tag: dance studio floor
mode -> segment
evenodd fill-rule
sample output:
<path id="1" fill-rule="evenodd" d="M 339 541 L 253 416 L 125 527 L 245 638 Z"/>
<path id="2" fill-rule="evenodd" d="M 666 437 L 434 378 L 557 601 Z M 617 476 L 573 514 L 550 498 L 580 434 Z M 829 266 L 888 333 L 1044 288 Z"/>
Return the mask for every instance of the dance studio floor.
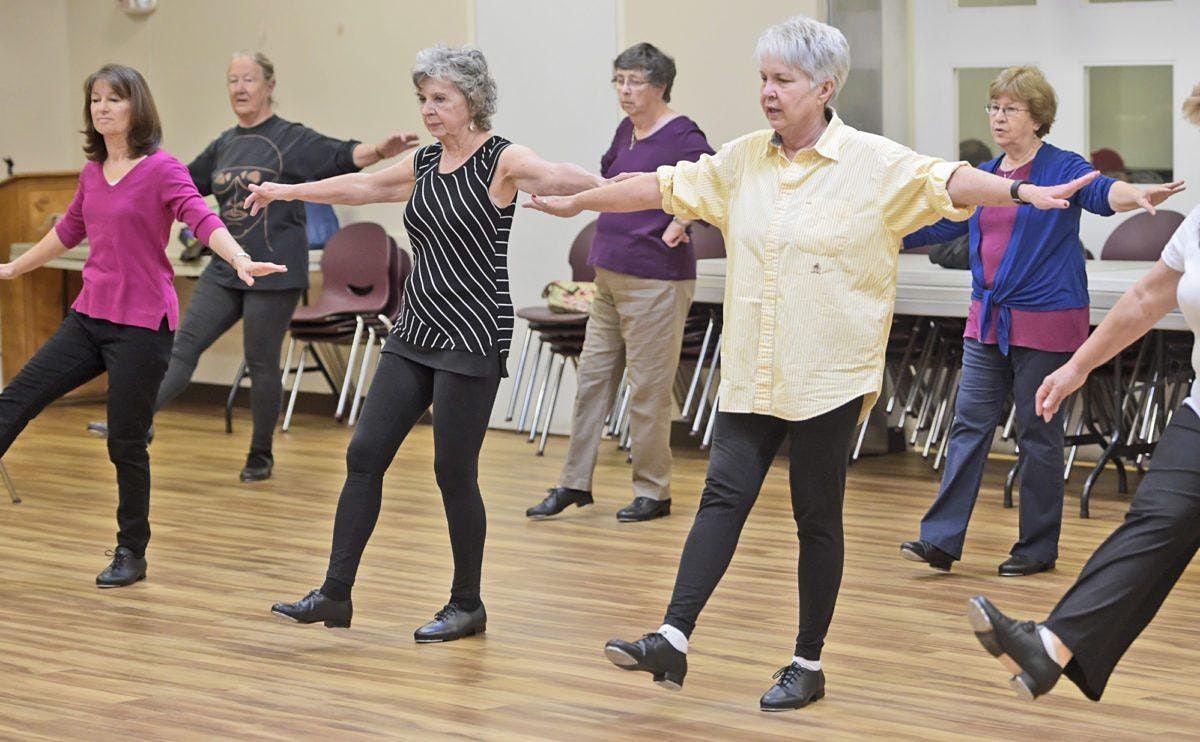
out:
<path id="1" fill-rule="evenodd" d="M 382 516 L 355 587 L 356 616 L 349 632 L 286 624 L 268 613 L 272 601 L 297 598 L 321 582 L 349 432 L 326 417 L 303 416 L 276 443 L 276 475 L 266 483 L 237 483 L 248 437 L 248 415 L 241 411 L 235 436 L 224 435 L 217 411 L 182 405 L 160 414 L 152 452 L 155 484 L 148 580 L 128 588 L 99 592 L 92 583 L 113 544 L 115 485 L 103 442 L 84 433 L 85 423 L 103 414 L 99 405 L 56 405 L 35 420 L 4 459 L 25 503 L 0 503 L 0 735 L 6 739 L 539 739 L 700 739 L 867 738 L 958 739 L 1182 737 L 1200 733 L 1200 570 L 1192 568 L 1114 676 L 1103 703 L 1088 702 L 1065 680 L 1051 697 L 1029 705 L 1012 697 L 998 664 L 978 647 L 962 615 L 966 598 L 982 591 L 1013 615 L 1042 617 L 1126 509 L 1107 474 L 1088 522 L 1075 514 L 1082 472 L 1069 484 L 1062 557 L 1056 573 L 1014 581 L 994 576 L 1015 534 L 1016 513 L 999 507 L 1004 462 L 991 462 L 965 558 L 948 577 L 898 559 L 897 544 L 915 535 L 920 514 L 936 490 L 936 477 L 916 454 L 865 460 L 851 468 L 846 510 L 847 560 L 844 585 L 825 655 L 828 697 L 804 710 L 770 715 L 758 711 L 758 697 L 790 654 L 796 623 L 795 541 L 782 466 L 772 470 L 727 577 L 700 619 L 683 692 L 672 694 L 609 664 L 600 649 L 610 637 L 634 638 L 660 624 L 681 547 L 695 510 L 706 461 L 688 451 L 677 455 L 673 516 L 648 524 L 617 524 L 613 513 L 628 501 L 628 467 L 610 442 L 603 447 L 593 507 L 571 510 L 555 521 L 527 522 L 522 512 L 552 484 L 567 446 L 556 438 L 542 459 L 515 433 L 492 431 L 480 464 L 490 520 L 483 595 L 491 619 L 486 636 L 442 645 L 416 645 L 411 632 L 441 606 L 448 592 L 450 552 L 432 470 L 430 428 L 417 427 L 391 469 Z"/>

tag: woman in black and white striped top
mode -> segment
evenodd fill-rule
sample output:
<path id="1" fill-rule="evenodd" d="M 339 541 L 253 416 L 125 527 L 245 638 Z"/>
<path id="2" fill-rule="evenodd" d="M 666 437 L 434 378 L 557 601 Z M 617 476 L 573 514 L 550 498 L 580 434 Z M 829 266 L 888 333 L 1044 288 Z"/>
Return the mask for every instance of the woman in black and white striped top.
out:
<path id="1" fill-rule="evenodd" d="M 386 345 L 347 454 L 347 478 L 338 503 L 329 566 L 324 584 L 295 603 L 274 605 L 273 612 L 301 623 L 323 622 L 327 627 L 349 627 L 352 613 L 351 586 L 380 509 L 383 476 L 409 430 L 432 404 L 436 475 L 447 516 L 454 559 L 454 577 L 448 604 L 414 634 L 418 642 L 448 641 L 483 632 L 487 621 L 479 589 L 487 517 L 477 483 L 478 457 L 511 341 L 513 312 L 508 290 L 507 245 L 517 191 L 541 194 L 572 194 L 599 184 L 600 178 L 570 163 L 548 163 L 527 148 L 490 133 L 490 119 L 495 110 L 496 88 L 482 53 L 470 47 L 451 48 L 441 45 L 420 51 L 412 75 L 425 125 L 437 143 L 423 147 L 391 168 L 368 174 L 350 174 L 308 184 L 254 186 L 246 204 L 253 212 L 278 199 L 345 204 L 407 201 L 404 218 L 414 253 L 414 269 L 407 283 L 403 313 Z"/>

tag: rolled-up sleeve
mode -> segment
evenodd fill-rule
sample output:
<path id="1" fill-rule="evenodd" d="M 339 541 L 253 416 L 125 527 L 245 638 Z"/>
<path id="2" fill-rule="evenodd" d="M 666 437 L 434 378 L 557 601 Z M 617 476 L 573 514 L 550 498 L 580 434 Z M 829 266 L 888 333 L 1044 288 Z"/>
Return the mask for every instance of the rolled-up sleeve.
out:
<path id="1" fill-rule="evenodd" d="M 694 162 L 682 161 L 673 166 L 660 166 L 657 171 L 658 182 L 662 198 L 663 211 L 691 220 L 703 220 L 724 230 L 728 217 L 732 162 L 731 145 L 726 145 L 714 155 L 704 155 Z"/>
<path id="2" fill-rule="evenodd" d="M 948 183 L 951 176 L 959 167 L 970 167 L 966 162 L 948 162 L 937 158 L 921 155 L 903 147 L 896 147 L 887 168 L 888 176 L 881 183 L 880 201 L 883 205 L 884 221 L 894 234 L 902 236 L 943 219 L 962 221 L 968 219 L 974 211 L 974 206 L 959 207 L 955 205 L 948 191 Z"/>

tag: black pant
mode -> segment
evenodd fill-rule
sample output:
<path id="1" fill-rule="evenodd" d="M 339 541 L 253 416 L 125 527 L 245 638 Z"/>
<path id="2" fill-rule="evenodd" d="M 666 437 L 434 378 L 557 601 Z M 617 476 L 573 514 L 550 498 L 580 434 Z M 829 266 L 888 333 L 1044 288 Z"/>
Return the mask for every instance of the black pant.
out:
<path id="1" fill-rule="evenodd" d="M 432 403 L 433 408 L 434 468 L 448 523 L 454 562 L 451 602 L 471 604 L 479 599 L 482 561 L 486 531 L 486 515 L 478 484 L 478 459 L 498 387 L 499 374 L 477 378 L 435 369 L 389 352 L 383 352 L 347 453 L 347 477 L 338 502 L 327 577 L 352 586 L 365 547 L 380 513 L 383 477 L 408 433 Z"/>
<path id="2" fill-rule="evenodd" d="M 109 431 L 107 445 L 110 459 L 116 467 L 119 498 L 117 544 L 131 549 L 137 557 L 143 556 L 150 537 L 149 519 L 150 471 L 146 435 L 152 419 L 153 401 L 167 366 L 173 336 L 164 319 L 157 331 L 94 319 L 71 310 L 56 333 L 44 344 L 0 394 L 0 457 L 5 453 L 22 430 L 49 403 L 107 370 L 108 376 L 107 418 Z"/>
<path id="3" fill-rule="evenodd" d="M 697 618 L 731 561 L 742 529 L 773 460 L 786 435 L 790 442 L 789 471 L 792 506 L 800 544 L 798 579 L 800 614 L 795 654 L 811 660 L 819 659 L 840 587 L 844 553 L 842 514 L 846 471 L 852 436 L 862 404 L 859 397 L 830 412 L 798 423 L 756 414 L 718 413 L 709 467 L 699 509 L 683 550 L 672 597 L 664 622 L 690 636 Z"/>
<path id="4" fill-rule="evenodd" d="M 1075 582 L 1045 623 L 1074 654 L 1064 673 L 1092 700 L 1099 700 L 1113 669 L 1134 640 L 1150 622 L 1200 547 L 1200 418 L 1186 403 L 1175 413 L 1155 449 L 1149 470 L 1140 484 L 1125 519 L 1091 557 Z"/>
<path id="5" fill-rule="evenodd" d="M 243 327 L 244 355 L 251 379 L 251 406 L 253 425 L 251 450 L 271 452 L 274 428 L 278 419 L 282 400 L 280 349 L 294 310 L 301 293 L 300 289 L 258 291 L 229 288 L 221 285 L 204 273 L 198 281 L 176 335 L 169 366 L 154 406 L 156 412 L 186 389 L 203 352 L 240 319 L 244 320 Z"/>

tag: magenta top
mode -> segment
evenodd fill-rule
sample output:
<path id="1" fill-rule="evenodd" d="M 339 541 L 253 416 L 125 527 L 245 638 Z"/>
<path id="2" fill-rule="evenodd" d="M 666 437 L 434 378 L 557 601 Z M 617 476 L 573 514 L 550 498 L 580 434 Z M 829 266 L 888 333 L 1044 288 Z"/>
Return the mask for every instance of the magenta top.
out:
<path id="1" fill-rule="evenodd" d="M 89 161 L 80 174 L 78 189 L 64 217 L 55 226 L 59 239 L 70 249 L 87 237 L 90 251 L 82 272 L 83 288 L 71 308 L 90 318 L 157 330 L 165 316 L 171 331 L 178 326 L 179 306 L 173 283 L 174 273 L 165 251 L 173 221 L 183 221 L 204 244 L 224 225 L 199 194 L 185 165 L 160 148 L 140 161 L 116 184 L 107 183 L 100 162 Z"/>
<path id="2" fill-rule="evenodd" d="M 1075 352 L 1088 337 L 1090 313 L 1087 307 L 1048 311 L 1032 311 L 1011 309 L 1010 344 L 1031 349 L 1055 352 Z M 1010 244 L 1018 209 L 1015 205 L 1010 207 L 982 207 L 979 214 L 980 250 L 986 288 L 991 288 L 1003 257 Z M 972 300 L 963 337 L 990 344 L 997 344 L 996 330 L 999 323 L 992 320 L 987 339 L 981 339 L 979 331 L 982 303 L 978 300 Z M 1029 162 L 1008 175 L 1011 179 L 1029 179 L 1033 163 Z M 993 307 L 993 317 L 999 309 Z"/>

